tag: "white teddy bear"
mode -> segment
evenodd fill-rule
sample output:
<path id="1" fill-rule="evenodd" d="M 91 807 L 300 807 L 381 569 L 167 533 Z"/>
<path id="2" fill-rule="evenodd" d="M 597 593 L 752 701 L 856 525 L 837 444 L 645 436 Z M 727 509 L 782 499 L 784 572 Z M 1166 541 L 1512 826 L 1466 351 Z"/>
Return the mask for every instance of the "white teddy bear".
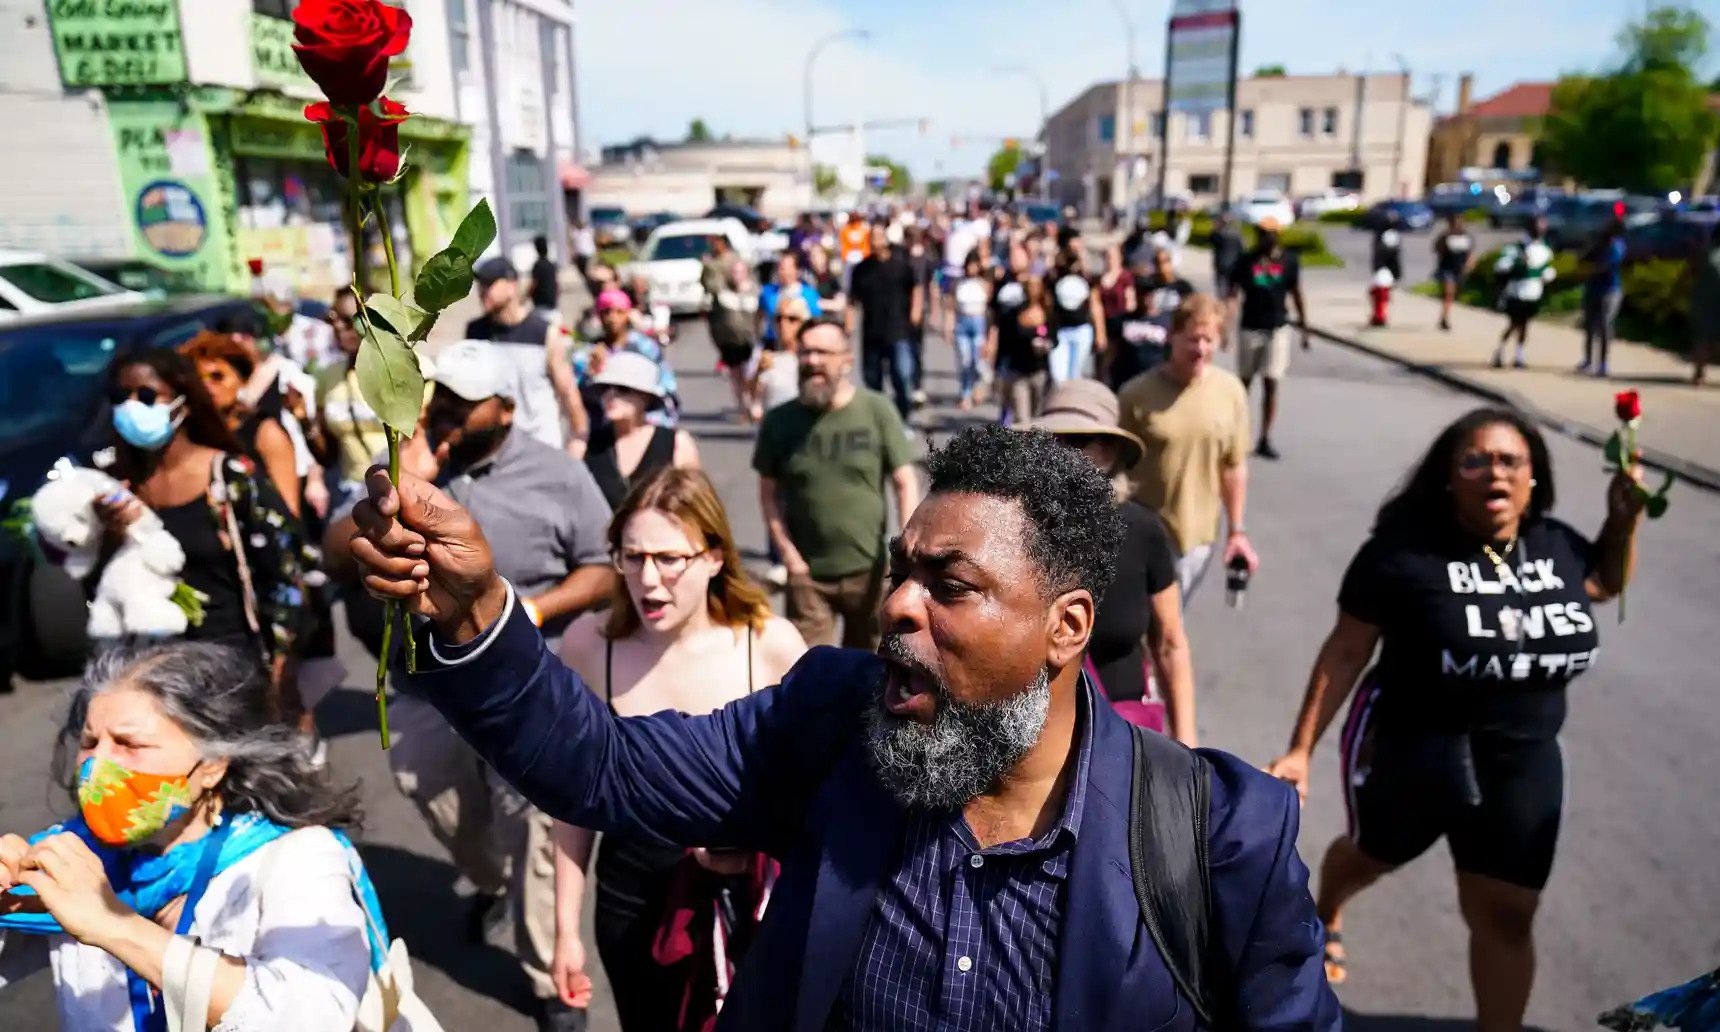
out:
<path id="1" fill-rule="evenodd" d="M 89 614 L 87 632 L 91 639 L 111 639 L 129 636 L 177 636 L 188 628 L 187 614 L 173 599 L 185 559 L 182 548 L 153 510 L 145 508 L 142 515 L 126 529 L 126 537 L 103 570 Z M 80 581 L 92 571 L 101 551 L 103 528 L 92 503 L 124 490 L 117 480 L 98 470 L 62 464 L 33 497 L 31 512 L 36 531 L 46 545 L 65 555 L 62 567 Z"/>

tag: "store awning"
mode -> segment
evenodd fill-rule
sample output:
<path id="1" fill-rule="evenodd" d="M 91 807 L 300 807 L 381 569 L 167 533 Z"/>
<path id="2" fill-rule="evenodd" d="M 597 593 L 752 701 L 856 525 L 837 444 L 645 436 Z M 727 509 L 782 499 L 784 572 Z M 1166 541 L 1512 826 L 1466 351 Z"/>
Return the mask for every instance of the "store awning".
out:
<path id="1" fill-rule="evenodd" d="M 591 179 L 591 173 L 578 163 L 570 159 L 562 159 L 559 168 L 561 185 L 564 190 L 575 190 L 584 189 L 589 183 Z"/>

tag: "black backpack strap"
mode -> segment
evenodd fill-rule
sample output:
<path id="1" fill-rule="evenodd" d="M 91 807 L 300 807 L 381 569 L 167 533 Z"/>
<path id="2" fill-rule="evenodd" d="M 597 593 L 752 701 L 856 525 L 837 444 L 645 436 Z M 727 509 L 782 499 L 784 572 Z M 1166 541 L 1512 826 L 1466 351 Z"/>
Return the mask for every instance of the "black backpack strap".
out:
<path id="1" fill-rule="evenodd" d="M 1212 961 L 1207 828 L 1210 800 L 1210 765 L 1198 753 L 1167 737 L 1137 726 L 1133 754 L 1133 782 L 1130 812 L 1130 860 L 1134 886 L 1143 919 L 1176 984 L 1195 1011 L 1202 1028 L 1214 1028 L 1216 1004 L 1214 986 L 1221 977 Z"/>

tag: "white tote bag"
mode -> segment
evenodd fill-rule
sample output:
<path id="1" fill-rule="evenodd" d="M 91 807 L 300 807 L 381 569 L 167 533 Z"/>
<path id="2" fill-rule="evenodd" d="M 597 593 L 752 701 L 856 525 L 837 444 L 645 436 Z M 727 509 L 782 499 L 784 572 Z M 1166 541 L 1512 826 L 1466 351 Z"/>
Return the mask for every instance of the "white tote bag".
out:
<path id="1" fill-rule="evenodd" d="M 444 1032 L 415 991 L 410 958 L 403 940 L 392 940 L 382 970 L 371 970 L 354 1025 L 354 1032 Z M 168 1032 L 202 1032 L 208 1027 L 205 1020 L 220 953 L 200 946 L 185 936 L 174 936 L 164 957 L 163 990 Z M 379 923 L 360 892 L 356 874 L 348 865 L 348 876 L 353 896 L 364 913 L 372 941 L 384 941 Z M 264 847 L 262 860 L 254 879 L 257 885 L 267 884 L 278 855 L 278 846 L 295 831 Z"/>

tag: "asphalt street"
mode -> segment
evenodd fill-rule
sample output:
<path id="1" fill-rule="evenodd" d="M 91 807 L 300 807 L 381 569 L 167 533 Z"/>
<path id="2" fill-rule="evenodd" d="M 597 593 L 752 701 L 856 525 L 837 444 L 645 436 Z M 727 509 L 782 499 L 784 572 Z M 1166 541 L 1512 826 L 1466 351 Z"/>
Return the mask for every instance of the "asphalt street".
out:
<path id="1" fill-rule="evenodd" d="M 1709 794 L 1720 781 L 1712 691 L 1714 587 L 1720 579 L 1720 497 L 1680 486 L 1666 518 L 1645 528 L 1628 624 L 1602 613 L 1603 654 L 1599 667 L 1576 682 L 1565 740 L 1569 802 L 1561 851 L 1538 925 L 1540 970 L 1529 1014 L 1532 1026 L 1553 1030 L 1592 1028 L 1597 1011 L 1712 968 L 1720 957 L 1720 830 Z M 1473 405 L 1470 399 L 1399 368 L 1328 343 L 1296 356 L 1275 438 L 1284 459 L 1253 463 L 1248 523 L 1264 562 L 1242 610 L 1226 608 L 1221 584 L 1209 583 L 1189 606 L 1203 742 L 1264 765 L 1283 747 L 1313 658 L 1332 622 L 1337 584 L 1377 505 L 1444 424 Z M 525 984 L 503 949 L 462 942 L 463 903 L 445 857 L 394 788 L 375 736 L 369 695 L 355 686 L 333 695 L 318 712 L 338 773 L 362 780 L 368 818 L 361 840 L 391 924 L 414 952 L 420 990 L 446 1028 L 514 1032 L 531 1028 Z M 1358 899 L 1345 929 L 1352 977 L 1340 991 L 1353 1029 L 1437 1032 L 1467 1028 L 1472 1013 L 1464 945 L 1449 856 L 1440 847 Z M 673 350 L 691 428 L 752 560 L 760 563 L 763 535 L 749 463 L 751 431 L 725 421 L 726 385 L 711 372 L 714 355 L 700 325 L 687 322 Z M 26 683 L 0 701 L 0 831 L 33 832 L 67 807 L 46 774 L 63 685 Z M 1550 441 L 1559 479 L 1559 516 L 1592 532 L 1601 520 L 1605 479 L 1597 450 L 1561 436 Z M 1324 742 L 1302 828 L 1302 856 L 1313 865 L 1344 822 L 1334 749 Z M 46 1028 L 54 1012 L 50 980 L 44 972 L 0 992 L 0 1029 Z M 947 345 L 933 339 L 928 387 L 942 403 L 927 420 L 934 441 L 959 428 Z M 364 683 L 370 658 L 349 641 L 341 642 L 352 686 Z M 615 1028 L 600 985 L 593 1029 Z M 1330 233 L 1337 247 L 1353 236 L 1366 262 L 1366 234 Z M 1425 251 L 1419 234 L 1405 253 Z"/>

